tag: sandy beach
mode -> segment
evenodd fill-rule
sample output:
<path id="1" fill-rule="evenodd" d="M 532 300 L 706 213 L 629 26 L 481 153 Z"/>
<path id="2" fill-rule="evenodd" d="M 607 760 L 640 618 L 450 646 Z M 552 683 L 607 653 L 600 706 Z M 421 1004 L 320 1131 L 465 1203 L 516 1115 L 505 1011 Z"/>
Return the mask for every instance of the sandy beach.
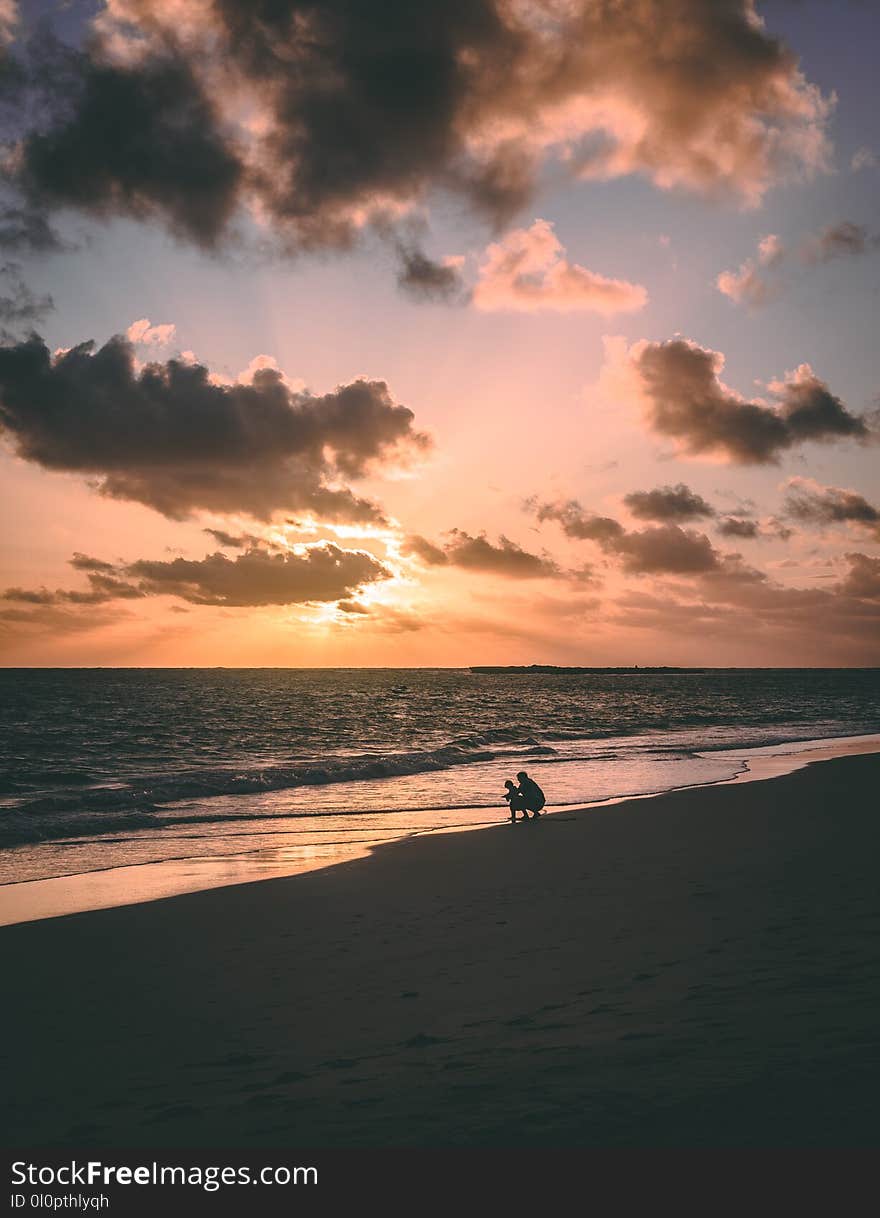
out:
<path id="1" fill-rule="evenodd" d="M 880 969 L 876 949 L 880 910 L 876 873 L 880 756 L 822 760 L 783 777 L 678 792 L 481 832 L 442 835 L 380 847 L 370 857 L 302 875 L 2 928 L 0 951 L 9 988 L 2 1045 L 6 1141 L 20 1146 L 128 1146 L 873 1146 L 880 1135 Z"/>

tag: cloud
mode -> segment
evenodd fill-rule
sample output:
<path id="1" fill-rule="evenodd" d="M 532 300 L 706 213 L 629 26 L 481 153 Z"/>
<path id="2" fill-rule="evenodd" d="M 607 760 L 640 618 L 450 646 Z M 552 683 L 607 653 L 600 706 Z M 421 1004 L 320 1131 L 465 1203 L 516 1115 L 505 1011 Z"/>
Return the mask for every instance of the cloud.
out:
<path id="1" fill-rule="evenodd" d="M 235 606 L 259 606 L 332 601 L 349 597 L 365 584 L 391 578 L 391 572 L 369 552 L 344 550 L 329 542 L 305 547 L 300 553 L 273 553 L 253 548 L 231 559 L 217 552 L 201 560 L 174 559 L 169 561 L 139 560 L 126 566 L 125 571 L 147 594 L 172 595 L 195 604 Z"/>
<path id="2" fill-rule="evenodd" d="M 19 19 L 19 12 L 17 0 L 0 0 L 0 45 L 6 45 L 14 39 Z"/>
<path id="3" fill-rule="evenodd" d="M 759 240 L 758 251 L 758 260 L 761 266 L 775 266 L 785 255 L 785 249 L 777 234 L 768 234 Z"/>
<path id="4" fill-rule="evenodd" d="M 336 606 L 342 612 L 353 615 L 370 615 L 370 609 L 360 602 L 347 600 L 340 600 Z"/>
<path id="5" fill-rule="evenodd" d="M 339 601 L 336 608 L 346 616 L 340 620 L 345 627 L 356 621 L 359 632 L 366 630 L 383 634 L 405 634 L 418 632 L 430 627 L 436 627 L 438 623 L 424 616 L 418 611 L 379 604 L 368 606 L 356 601 Z"/>
<path id="6" fill-rule="evenodd" d="M 116 569 L 116 564 L 90 556 L 80 552 L 75 552 L 70 560 L 70 564 L 75 569 L 89 572 L 108 573 L 113 573 Z"/>
<path id="7" fill-rule="evenodd" d="M 639 519 L 662 521 L 684 521 L 716 516 L 715 509 L 698 494 L 681 482 L 674 486 L 667 486 L 656 488 L 650 491 L 637 491 L 624 496 L 624 502 L 632 514 Z"/>
<path id="8" fill-rule="evenodd" d="M 17 181 L 23 198 L 38 215 L 54 209 L 73 208 L 95 216 L 124 215 L 140 219 L 159 219 L 178 235 L 209 248 L 227 228 L 237 208 L 244 177 L 242 163 L 222 129 L 216 107 L 197 78 L 195 68 L 178 49 L 158 49 L 135 63 L 111 64 L 100 51 L 82 52 L 48 41 L 40 49 L 29 81 L 42 111 L 51 120 L 24 134 L 17 152 Z"/>
<path id="9" fill-rule="evenodd" d="M 753 260 L 747 259 L 737 271 L 723 271 L 717 276 L 716 285 L 719 291 L 735 303 L 747 305 L 754 308 L 765 304 L 770 297 L 770 286 L 757 270 Z"/>
<path id="10" fill-rule="evenodd" d="M 711 570 L 718 565 L 718 555 L 707 536 L 690 529 L 682 529 L 679 525 L 665 524 L 626 533 L 614 544 L 614 551 L 621 556 L 624 571 L 635 574 L 664 573 L 686 574 Z"/>
<path id="11" fill-rule="evenodd" d="M 159 221 L 200 246 L 224 241 L 244 205 L 287 244 L 303 247 L 346 245 L 374 217 L 387 222 L 419 205 L 432 187 L 456 190 L 500 225 L 529 202 L 542 165 L 550 159 L 572 176 L 593 180 L 640 173 L 661 189 L 684 188 L 756 203 L 773 183 L 827 169 L 827 125 L 832 103 L 805 79 L 792 52 L 765 29 L 749 0 L 627 0 L 611 5 L 582 0 L 550 5 L 497 0 L 390 0 L 379 8 L 354 0 L 319 0 L 306 6 L 231 0 L 110 0 L 95 17 L 84 52 L 64 48 L 42 33 L 18 54 L 26 84 L 16 110 L 23 125 L 15 148 L 15 177 L 25 205 L 41 212 L 72 207 L 100 217 L 118 214 Z"/>
<path id="12" fill-rule="evenodd" d="M 254 546 L 232 559 L 218 552 L 201 559 L 140 560 L 113 565 L 78 554 L 73 561 L 74 567 L 86 571 L 89 587 L 86 591 L 8 588 L 0 593 L 0 599 L 15 603 L 39 606 L 67 604 L 91 605 L 116 600 L 168 595 L 199 605 L 250 607 L 327 602 L 348 598 L 367 584 L 391 578 L 391 571 L 373 555 L 365 551 L 344 549 L 325 541 L 294 552 L 272 553 Z"/>
<path id="13" fill-rule="evenodd" d="M 619 280 L 610 279 L 568 261 L 551 223 L 537 218 L 530 228 L 511 231 L 499 242 L 487 247 L 473 295 L 476 308 L 486 311 L 508 310 L 529 312 L 548 310 L 560 312 L 589 311 L 609 316 L 617 313 L 639 311 L 647 302 L 647 292 L 642 286 Z"/>
<path id="14" fill-rule="evenodd" d="M 824 227 L 817 235 L 806 238 L 801 246 L 801 257 L 808 264 L 826 262 L 834 258 L 847 256 L 856 257 L 863 255 L 877 242 L 871 238 L 866 228 L 851 221 L 842 221 L 836 224 Z"/>
<path id="15" fill-rule="evenodd" d="M 719 521 L 717 528 L 721 536 L 745 539 L 756 539 L 761 536 L 760 526 L 757 521 L 745 518 L 731 517 L 725 517 Z"/>
<path id="16" fill-rule="evenodd" d="M 0 207 L 0 248 L 12 252 L 54 252 L 66 248 L 65 244 L 52 226 L 46 215 L 35 206 L 24 206 L 9 205 Z"/>
<path id="17" fill-rule="evenodd" d="M 769 281 L 761 272 L 760 268 L 769 268 L 777 267 L 785 257 L 785 249 L 779 237 L 774 234 L 768 234 L 759 241 L 757 258 L 747 258 L 736 271 L 724 271 L 717 276 L 716 285 L 719 291 L 738 304 L 745 304 L 753 308 L 761 306 L 774 296 L 778 287 Z"/>
<path id="18" fill-rule="evenodd" d="M 651 574 L 664 573 L 689 574 L 713 570 L 719 565 L 720 557 L 705 534 L 670 523 L 629 531 L 613 519 L 588 513 L 576 499 L 557 503 L 541 503 L 532 498 L 525 506 L 536 515 L 539 521 L 556 521 L 570 538 L 594 541 L 605 553 L 617 557 L 624 571 L 633 574 Z"/>
<path id="19" fill-rule="evenodd" d="M 401 265 L 397 278 L 399 286 L 414 299 L 422 301 L 438 301 L 444 303 L 463 303 L 468 295 L 461 273 L 464 258 L 460 256 L 447 256 L 438 262 L 430 259 L 419 247 L 411 244 L 399 243 L 398 250 Z"/>
<path id="20" fill-rule="evenodd" d="M 246 549 L 258 543 L 259 539 L 251 534 L 231 534 L 224 530 L 212 528 L 203 528 L 203 532 L 213 537 L 221 547 L 235 549 Z"/>
<path id="21" fill-rule="evenodd" d="M 530 553 L 503 535 L 497 544 L 491 543 L 484 533 L 474 536 L 460 529 L 452 529 L 446 535 L 449 539 L 441 547 L 416 534 L 407 538 L 403 552 L 416 557 L 429 566 L 450 565 L 497 575 L 521 578 L 538 578 L 558 576 L 561 572 L 557 564 L 550 558 Z"/>
<path id="22" fill-rule="evenodd" d="M 880 558 L 855 552 L 845 555 L 849 564 L 849 570 L 840 588 L 845 594 L 863 599 L 880 601 Z"/>
<path id="23" fill-rule="evenodd" d="M 153 326 L 148 318 L 142 318 L 132 323 L 125 332 L 125 337 L 133 344 L 148 346 L 164 346 L 173 341 L 176 333 L 176 326 L 172 323 L 165 323 Z"/>
<path id="24" fill-rule="evenodd" d="M 8 262 L 0 266 L 0 332 L 9 337 L 6 327 L 28 326 L 43 319 L 47 313 L 53 309 L 54 303 L 50 295 L 38 297 L 33 294 L 21 277 L 21 268 L 16 262 Z"/>
<path id="25" fill-rule="evenodd" d="M 419 535 L 413 534 L 406 537 L 403 549 L 403 553 L 409 556 L 413 556 L 429 566 L 440 566 L 449 564 L 449 558 L 444 548 L 438 546 Z"/>
<path id="26" fill-rule="evenodd" d="M 779 238 L 771 233 L 759 242 L 758 256 L 745 259 L 737 271 L 724 271 L 717 276 L 716 287 L 735 303 L 757 308 L 775 298 L 781 289 L 782 281 L 779 275 L 781 266 L 788 261 L 788 251 Z M 860 257 L 880 244 L 878 237 L 872 237 L 864 226 L 845 220 L 824 228 L 817 234 L 809 234 L 802 238 L 795 250 L 798 260 L 806 266 L 815 266 L 843 256 Z"/>
<path id="27" fill-rule="evenodd" d="M 246 366 L 234 379 L 237 383 L 250 385 L 255 383 L 258 374 L 266 370 L 276 373 L 284 386 L 294 394 L 298 394 L 306 389 L 306 382 L 301 378 L 291 378 L 280 368 L 276 358 L 266 353 L 260 353 L 252 358 Z M 233 384 L 234 382 L 216 373 L 212 373 L 211 378 L 214 383 L 221 384 Z M 198 362 L 192 352 L 183 352 L 180 358 L 192 363 Z"/>
<path id="28" fill-rule="evenodd" d="M 87 611 L 78 606 L 51 604 L 41 604 L 22 606 L 13 604 L 8 607 L 0 605 L 0 645 L 8 646 L 14 651 L 21 644 L 22 636 L 46 639 L 55 639 L 62 635 L 83 633 L 116 623 L 121 619 L 129 615 L 117 605 L 113 607 L 90 605 Z"/>
<path id="29" fill-rule="evenodd" d="M 858 172 L 867 169 L 875 168 L 878 163 L 877 157 L 874 151 L 868 146 L 861 146 L 856 150 L 851 159 L 850 165 L 852 172 Z"/>
<path id="30" fill-rule="evenodd" d="M 823 486 L 808 479 L 796 477 L 788 480 L 783 510 L 786 515 L 798 521 L 823 525 L 842 523 L 854 523 L 866 527 L 880 539 L 880 510 L 856 491 L 830 486 Z"/>
<path id="31" fill-rule="evenodd" d="M 524 508 L 534 514 L 540 522 L 551 520 L 560 524 L 565 534 L 573 539 L 594 541 L 603 546 L 612 547 L 625 531 L 621 525 L 614 519 L 597 515 L 586 511 L 576 499 L 552 503 L 540 503 L 535 496 L 525 501 Z"/>
<path id="32" fill-rule="evenodd" d="M 880 659 L 880 560 L 861 554 L 847 554 L 848 571 L 841 580 L 822 588 L 789 587 L 775 582 L 734 555 L 725 557 L 716 568 L 694 576 L 688 583 L 661 588 L 655 593 L 629 592 L 617 600 L 618 613 L 612 620 L 628 628 L 653 630 L 667 637 L 694 634 L 721 635 L 728 641 L 742 637 L 743 615 L 748 616 L 748 654 L 755 656 L 757 648 L 766 647 L 768 662 L 778 664 L 781 656 L 790 657 L 791 664 L 826 664 L 830 655 L 840 662 L 864 664 Z"/>
<path id="33" fill-rule="evenodd" d="M 173 359 L 137 367 L 131 343 L 118 336 L 98 350 L 87 342 L 54 357 L 36 334 L 27 341 L 0 349 L 0 428 L 19 456 L 44 468 L 92 475 L 102 495 L 144 503 L 172 518 L 183 518 L 195 511 L 241 512 L 266 520 L 278 509 L 305 509 L 326 520 L 381 521 L 379 507 L 338 485 L 338 478 L 359 478 L 377 467 L 412 458 L 429 448 L 429 439 L 413 427 L 413 411 L 394 402 L 385 382 L 358 380 L 321 396 L 292 392 L 277 369 L 257 370 L 250 384 L 217 384 L 203 365 Z"/>
<path id="34" fill-rule="evenodd" d="M 17 587 L 10 587 L 0 591 L 0 600 L 32 606 L 82 605 L 95 605 L 121 599 L 136 599 L 145 595 L 144 590 L 118 577 L 115 567 L 107 566 L 113 574 L 108 574 L 103 570 L 89 569 L 75 562 L 74 566 L 86 570 L 89 588 L 68 590 L 63 589 L 51 590 L 44 587 L 37 589 L 25 589 Z M 97 564 L 103 568 L 106 564 Z"/>
<path id="35" fill-rule="evenodd" d="M 675 439 L 681 452 L 693 456 L 713 456 L 738 464 L 776 464 L 784 451 L 808 441 L 829 443 L 841 438 L 868 439 L 869 430 L 863 418 L 852 414 L 806 364 L 767 386 L 771 401 L 744 399 L 720 380 L 725 356 L 681 337 L 663 342 L 641 342 L 634 345 L 628 357 L 635 388 L 644 402 L 648 426 L 660 435 Z"/>

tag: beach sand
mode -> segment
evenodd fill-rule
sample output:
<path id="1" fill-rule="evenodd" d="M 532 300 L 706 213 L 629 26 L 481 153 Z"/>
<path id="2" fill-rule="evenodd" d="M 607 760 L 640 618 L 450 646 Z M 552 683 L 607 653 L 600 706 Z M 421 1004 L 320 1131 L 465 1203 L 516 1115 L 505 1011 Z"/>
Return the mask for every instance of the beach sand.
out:
<path id="1" fill-rule="evenodd" d="M 880 1138 L 880 887 L 878 877 L 880 755 L 825 760 L 772 780 L 687 790 L 522 824 L 396 843 L 356 861 L 305 874 L 0 929 L 0 954 L 6 986 L 2 1055 L 5 1143 L 32 1146 L 562 1146 L 875 1146 Z"/>

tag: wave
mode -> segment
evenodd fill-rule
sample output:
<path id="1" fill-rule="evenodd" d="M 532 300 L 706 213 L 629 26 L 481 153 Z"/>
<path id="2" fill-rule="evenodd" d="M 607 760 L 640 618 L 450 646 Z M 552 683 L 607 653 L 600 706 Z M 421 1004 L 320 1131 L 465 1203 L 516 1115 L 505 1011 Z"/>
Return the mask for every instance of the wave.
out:
<path id="1" fill-rule="evenodd" d="M 37 793 L 8 804 L 0 816 L 0 847 L 72 836 L 111 833 L 123 828 L 142 829 L 168 826 L 168 820 L 154 815 L 162 805 L 227 795 L 251 795 L 266 792 L 428 773 L 481 762 L 553 756 L 556 750 L 531 738 L 519 742 L 520 747 L 498 749 L 480 748 L 480 737 L 464 737 L 436 749 L 382 756 L 371 755 L 349 756 L 317 763 L 280 764 L 254 769 L 220 767 L 145 776 L 119 785 Z M 487 733 L 505 744 L 507 733 Z"/>
<path id="2" fill-rule="evenodd" d="M 177 808 L 170 817 L 166 806 L 227 796 L 246 795 L 432 773 L 466 765 L 540 758 L 543 765 L 599 761 L 615 763 L 645 750 L 657 763 L 732 749 L 766 747 L 805 739 L 855 734 L 858 725 L 827 721 L 805 733 L 803 724 L 788 723 L 769 730 L 763 725 L 713 725 L 723 738 L 714 737 L 711 730 L 700 739 L 680 729 L 659 740 L 656 735 L 632 736 L 625 732 L 614 733 L 618 744 L 606 743 L 612 733 L 602 731 L 585 733 L 562 730 L 542 735 L 556 742 L 558 749 L 521 729 L 497 729 L 460 736 L 437 748 L 384 755 L 368 754 L 249 767 L 240 764 L 171 771 L 83 789 L 79 771 L 54 774 L 56 789 L 18 793 L 0 806 L 0 847 L 110 835 L 199 823 L 324 815 L 320 812 L 242 813 L 209 812 L 203 805 L 195 816 Z M 442 807 L 470 808 L 493 805 L 446 801 Z M 394 811 L 429 811 L 422 803 L 416 808 L 394 807 Z M 591 743 L 595 747 L 571 752 L 571 745 Z M 372 814 L 384 811 L 372 806 Z"/>

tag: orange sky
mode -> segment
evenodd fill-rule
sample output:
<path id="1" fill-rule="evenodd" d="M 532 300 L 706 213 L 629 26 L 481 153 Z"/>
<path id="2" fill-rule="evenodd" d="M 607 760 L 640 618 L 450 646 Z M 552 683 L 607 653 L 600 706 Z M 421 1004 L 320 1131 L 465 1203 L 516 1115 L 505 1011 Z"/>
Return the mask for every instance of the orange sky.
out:
<path id="1" fill-rule="evenodd" d="M 113 1 L 96 18 L 78 4 L 55 15 L 59 35 L 77 46 L 94 34 L 74 110 L 43 135 L 14 132 L 18 217 L 31 208 L 30 230 L 2 228 L 0 391 L 0 662 L 9 665 L 466 665 L 471 663 L 853 665 L 880 663 L 880 494 L 876 473 L 876 104 L 869 6 L 764 6 L 741 2 L 736 38 L 719 5 L 631 0 L 625 29 L 590 0 L 560 8 L 479 1 L 466 17 L 440 4 L 425 80 L 445 55 L 456 66 L 445 102 L 415 77 L 401 96 L 383 93 L 392 56 L 424 56 L 421 28 L 392 9 L 366 39 L 350 15 L 336 29 L 340 68 L 332 122 L 284 126 L 319 104 L 284 66 L 301 35 L 287 25 L 265 30 L 260 70 L 231 39 L 212 0 L 167 4 Z M 154 153 L 144 168 L 117 161 L 106 130 L 95 136 L 88 106 L 113 75 Z M 179 158 L 162 123 L 171 68 L 207 106 Z M 727 67 L 730 87 L 686 71 L 688 50 Z M 23 56 L 28 15 L 20 12 L 6 53 Z M 35 238 L 37 215 L 55 226 L 54 242 Z M 352 114 L 360 126 L 356 149 L 343 147 Z"/>

